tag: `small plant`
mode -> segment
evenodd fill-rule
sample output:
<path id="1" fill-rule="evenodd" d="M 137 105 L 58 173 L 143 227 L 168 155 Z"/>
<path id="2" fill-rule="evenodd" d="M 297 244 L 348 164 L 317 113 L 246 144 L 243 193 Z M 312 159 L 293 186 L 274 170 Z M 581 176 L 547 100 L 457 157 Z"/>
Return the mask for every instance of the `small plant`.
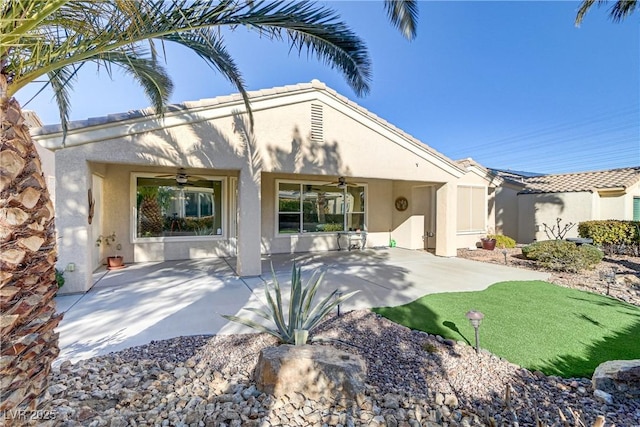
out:
<path id="1" fill-rule="evenodd" d="M 437 353 L 439 350 L 439 348 L 434 344 L 430 342 L 426 342 L 422 344 L 422 349 L 428 353 L 432 354 L 433 353 Z"/>
<path id="2" fill-rule="evenodd" d="M 486 236 L 489 239 L 495 239 L 496 241 L 496 246 L 500 248 L 515 248 L 516 244 L 515 240 L 509 237 L 504 235 L 499 235 L 494 234 Z"/>
<path id="3" fill-rule="evenodd" d="M 534 243 L 523 248 L 522 252 L 525 257 L 529 259 L 538 261 L 543 267 L 557 271 L 578 272 L 584 269 L 591 269 L 603 259 L 603 253 L 599 249 L 591 245 L 585 245 L 577 246 L 575 243 L 562 240 L 549 240 Z"/>
<path id="4" fill-rule="evenodd" d="M 100 235 L 96 240 L 96 246 L 100 247 L 103 243 L 106 246 L 111 246 L 111 244 L 115 243 L 116 239 L 116 234 L 114 231 L 112 234 L 108 235 Z"/>
<path id="5" fill-rule="evenodd" d="M 571 222 L 562 226 L 560 225 L 562 220 L 559 216 L 556 220 L 556 224 L 550 227 L 545 223 L 543 223 L 544 230 L 546 235 L 549 239 L 562 240 L 566 235 L 576 224 Z"/>
<path id="6" fill-rule="evenodd" d="M 64 285 L 65 281 L 64 275 L 64 271 L 56 268 L 55 271 L 55 279 L 58 286 L 58 288 L 60 288 Z"/>
<path id="7" fill-rule="evenodd" d="M 281 287 L 272 266 L 273 284 L 273 296 L 270 284 L 265 283 L 265 294 L 267 302 L 267 309 L 249 308 L 245 309 L 255 313 L 266 320 L 273 323 L 274 327 L 261 324 L 249 319 L 231 315 L 221 315 L 226 319 L 272 335 L 279 339 L 281 343 L 291 344 L 295 343 L 294 330 L 305 330 L 310 332 L 317 327 L 323 318 L 339 304 L 360 291 L 351 292 L 342 296 L 338 296 L 338 289 L 334 290 L 331 294 L 314 306 L 312 304 L 317 291 L 324 276 L 324 272 L 319 274 L 317 270 L 313 272 L 312 276 L 306 283 L 302 283 L 301 268 L 294 263 L 292 267 L 291 287 L 289 305 L 285 310 L 282 301 Z"/>

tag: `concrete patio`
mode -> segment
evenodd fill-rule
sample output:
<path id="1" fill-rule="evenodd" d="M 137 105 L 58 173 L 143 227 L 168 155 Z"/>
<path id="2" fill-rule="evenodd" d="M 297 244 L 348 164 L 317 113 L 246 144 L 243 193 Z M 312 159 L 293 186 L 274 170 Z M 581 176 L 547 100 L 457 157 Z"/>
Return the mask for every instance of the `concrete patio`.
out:
<path id="1" fill-rule="evenodd" d="M 403 304 L 427 294 L 443 292 L 475 291 L 484 289 L 493 283 L 509 280 L 546 280 L 549 274 L 456 258 L 441 258 L 425 252 L 393 248 L 346 252 L 342 251 L 288 255 L 275 255 L 263 258 L 263 276 L 248 278 L 239 278 L 233 268 L 236 260 L 229 258 L 171 261 L 132 264 L 123 269 L 110 271 L 102 270 L 95 272 L 93 289 L 84 294 L 56 297 L 58 311 L 66 313 L 59 327 L 61 352 L 56 364 L 68 359 L 75 361 L 158 340 L 187 335 L 244 333 L 252 330 L 225 320 L 220 314 L 237 314 L 247 317 L 249 313 L 241 308 L 263 305 L 265 281 L 271 281 L 271 264 L 280 282 L 289 284 L 292 260 L 301 264 L 305 279 L 315 267 L 324 269 L 327 273 L 317 297 L 328 295 L 334 288 L 346 292 L 360 290 L 358 294 L 344 304 L 342 308 L 346 310 Z"/>

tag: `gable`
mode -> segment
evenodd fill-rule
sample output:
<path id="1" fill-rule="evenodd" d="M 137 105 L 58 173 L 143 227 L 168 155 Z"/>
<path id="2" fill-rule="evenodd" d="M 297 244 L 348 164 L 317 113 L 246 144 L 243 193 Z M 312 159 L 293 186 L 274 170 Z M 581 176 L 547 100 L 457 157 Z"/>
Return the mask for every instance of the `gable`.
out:
<path id="1" fill-rule="evenodd" d="M 207 151 L 204 156 L 211 162 L 204 162 L 201 167 L 237 167 L 230 157 L 246 155 L 258 156 L 263 171 L 335 175 L 446 182 L 463 176 L 465 172 L 451 160 L 317 81 L 306 84 L 250 92 L 255 125 L 252 131 L 245 114 L 242 98 L 236 95 L 186 103 L 170 107 L 164 117 L 160 118 L 147 111 L 132 112 L 72 123 L 66 142 L 67 147 L 111 141 L 127 141 L 152 152 L 182 151 L 192 153 L 200 149 Z M 45 127 L 33 137 L 46 147 L 56 150 L 63 149 L 60 129 Z M 104 147 L 97 152 L 113 152 L 114 147 Z M 113 159 L 127 162 L 136 161 L 135 155 L 133 159 Z M 218 148 L 210 150 L 209 144 L 214 144 Z"/>

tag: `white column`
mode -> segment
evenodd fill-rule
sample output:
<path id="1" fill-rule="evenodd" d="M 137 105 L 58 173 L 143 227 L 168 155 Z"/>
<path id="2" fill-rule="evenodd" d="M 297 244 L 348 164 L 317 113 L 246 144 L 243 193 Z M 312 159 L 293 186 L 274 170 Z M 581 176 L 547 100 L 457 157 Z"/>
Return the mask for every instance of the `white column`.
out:
<path id="1" fill-rule="evenodd" d="M 65 272 L 65 285 L 60 289 L 59 294 L 79 293 L 88 291 L 93 286 L 93 271 L 97 266 L 93 266 L 92 257 L 94 242 L 90 241 L 91 235 L 88 222 L 88 201 L 87 192 L 91 185 L 91 172 L 86 161 L 76 156 L 60 151 L 56 151 L 56 200 L 55 204 L 58 253 L 57 268 L 64 270 L 70 263 L 75 266 L 74 272 Z"/>
<path id="2" fill-rule="evenodd" d="M 457 209 L 457 186 L 455 182 L 451 182 L 441 185 L 436 192 L 436 246 L 435 251 L 436 255 L 442 256 L 453 257 L 457 256 L 456 233 Z"/>
<path id="3" fill-rule="evenodd" d="M 240 276 L 244 277 L 249 276 L 257 276 L 261 274 L 261 178 L 260 171 L 256 171 L 249 167 L 241 169 L 238 180 L 238 225 L 237 248 L 237 261 L 236 270 Z"/>

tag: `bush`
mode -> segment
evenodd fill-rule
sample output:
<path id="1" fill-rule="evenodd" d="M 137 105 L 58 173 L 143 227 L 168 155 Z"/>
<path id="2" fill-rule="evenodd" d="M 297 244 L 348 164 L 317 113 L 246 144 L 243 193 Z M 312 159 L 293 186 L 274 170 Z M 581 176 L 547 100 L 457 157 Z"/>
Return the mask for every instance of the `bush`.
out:
<path id="1" fill-rule="evenodd" d="M 637 256 L 640 249 L 640 221 L 607 220 L 589 221 L 581 222 L 578 227 L 578 232 L 580 237 L 593 239 L 594 244 L 602 246 L 606 253 L 626 253 Z"/>
<path id="2" fill-rule="evenodd" d="M 536 242 L 523 248 L 522 252 L 525 257 L 529 259 L 538 261 L 542 267 L 558 271 L 578 272 L 584 269 L 588 269 L 592 268 L 602 260 L 604 254 L 599 249 L 591 245 L 585 245 L 577 246 L 575 243 L 562 240 L 550 240 L 544 241 Z"/>
<path id="3" fill-rule="evenodd" d="M 55 279 L 58 286 L 58 288 L 60 288 L 64 285 L 65 281 L 64 275 L 64 271 L 56 268 L 55 271 Z"/>
<path id="4" fill-rule="evenodd" d="M 503 235 L 488 235 L 487 238 L 490 239 L 495 239 L 496 241 L 496 247 L 501 248 L 515 248 L 516 246 L 516 241 L 513 239 L 507 236 Z"/>

